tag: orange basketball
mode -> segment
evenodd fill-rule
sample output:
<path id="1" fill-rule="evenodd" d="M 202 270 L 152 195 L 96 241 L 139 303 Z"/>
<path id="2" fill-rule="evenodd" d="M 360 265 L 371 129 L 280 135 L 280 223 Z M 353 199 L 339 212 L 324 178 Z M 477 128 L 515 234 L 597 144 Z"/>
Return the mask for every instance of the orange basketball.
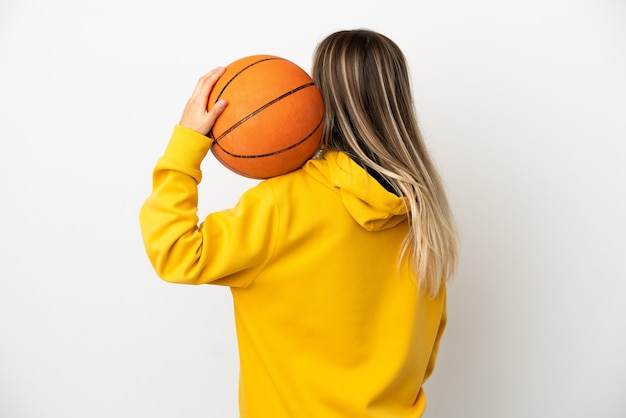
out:
<path id="1" fill-rule="evenodd" d="M 300 167 L 316 153 L 321 140 L 324 109 L 320 92 L 310 76 L 300 67 L 284 58 L 268 55 L 256 55 L 240 59 L 228 65 L 209 96 L 209 107 L 224 98 L 229 104 L 215 123 L 210 134 L 214 141 L 211 149 L 216 158 L 231 171 L 250 178 L 264 179 L 287 173 Z"/>

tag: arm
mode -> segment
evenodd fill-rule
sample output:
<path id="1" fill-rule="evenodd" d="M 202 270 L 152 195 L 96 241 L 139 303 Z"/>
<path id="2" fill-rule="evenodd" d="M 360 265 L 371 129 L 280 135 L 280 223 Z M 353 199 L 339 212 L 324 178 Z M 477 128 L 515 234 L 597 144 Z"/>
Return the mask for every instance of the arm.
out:
<path id="1" fill-rule="evenodd" d="M 218 69 L 201 78 L 163 155 L 158 161 L 153 174 L 153 191 L 140 210 L 140 223 L 146 251 L 157 274 L 166 281 L 193 284 L 209 283 L 221 279 L 222 284 L 240 286 L 248 283 L 270 258 L 272 252 L 277 218 L 273 195 L 268 187 L 258 186 L 245 193 L 234 209 L 210 214 L 200 226 L 197 214 L 198 193 L 197 186 L 201 180 L 200 166 L 211 145 L 211 140 L 205 136 L 226 104 L 206 110 L 208 94 L 221 73 Z"/>
<path id="2" fill-rule="evenodd" d="M 429 378 L 434 370 L 436 361 L 437 360 L 441 339 L 446 327 L 448 318 L 447 317 L 447 290 L 444 286 L 443 292 L 442 299 L 443 297 L 442 306 L 441 319 L 431 355 L 429 360 L 424 378 L 424 382 Z"/>

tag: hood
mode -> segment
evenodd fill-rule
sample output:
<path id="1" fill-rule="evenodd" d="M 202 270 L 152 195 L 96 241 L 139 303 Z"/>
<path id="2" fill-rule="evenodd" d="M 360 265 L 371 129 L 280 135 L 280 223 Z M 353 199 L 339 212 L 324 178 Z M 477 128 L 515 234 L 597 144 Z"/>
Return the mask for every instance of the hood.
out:
<path id="1" fill-rule="evenodd" d="M 403 203 L 404 199 L 388 191 L 373 177 L 369 175 L 366 171 L 343 152 L 327 151 L 322 158 L 309 160 L 303 169 L 310 174 L 316 177 L 323 176 L 329 184 L 336 188 L 341 197 L 346 208 L 356 222 L 369 231 L 376 231 L 391 228 L 406 220 L 407 209 Z"/>

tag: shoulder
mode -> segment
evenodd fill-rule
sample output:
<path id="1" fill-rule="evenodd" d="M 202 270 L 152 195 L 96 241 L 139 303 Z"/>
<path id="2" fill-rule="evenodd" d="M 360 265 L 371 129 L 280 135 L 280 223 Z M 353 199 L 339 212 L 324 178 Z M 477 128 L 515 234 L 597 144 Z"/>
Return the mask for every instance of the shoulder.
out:
<path id="1" fill-rule="evenodd" d="M 304 165 L 304 166 L 285 174 L 267 179 L 261 182 L 258 186 L 273 189 L 276 193 L 291 192 L 296 188 L 303 187 L 305 184 L 310 182 L 312 178 L 311 167 L 314 167 L 320 164 L 315 160 L 311 160 Z"/>

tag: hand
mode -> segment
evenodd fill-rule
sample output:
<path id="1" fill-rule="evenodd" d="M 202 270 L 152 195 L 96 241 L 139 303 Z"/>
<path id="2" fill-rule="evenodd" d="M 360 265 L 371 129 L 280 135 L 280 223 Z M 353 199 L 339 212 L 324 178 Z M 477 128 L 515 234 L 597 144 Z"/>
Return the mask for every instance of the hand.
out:
<path id="1" fill-rule="evenodd" d="M 212 89 L 219 78 L 224 72 L 225 68 L 216 68 L 207 74 L 201 77 L 185 107 L 179 125 L 193 130 L 203 135 L 207 135 L 210 131 L 215 121 L 228 104 L 225 100 L 219 100 L 209 109 L 208 97 Z"/>

